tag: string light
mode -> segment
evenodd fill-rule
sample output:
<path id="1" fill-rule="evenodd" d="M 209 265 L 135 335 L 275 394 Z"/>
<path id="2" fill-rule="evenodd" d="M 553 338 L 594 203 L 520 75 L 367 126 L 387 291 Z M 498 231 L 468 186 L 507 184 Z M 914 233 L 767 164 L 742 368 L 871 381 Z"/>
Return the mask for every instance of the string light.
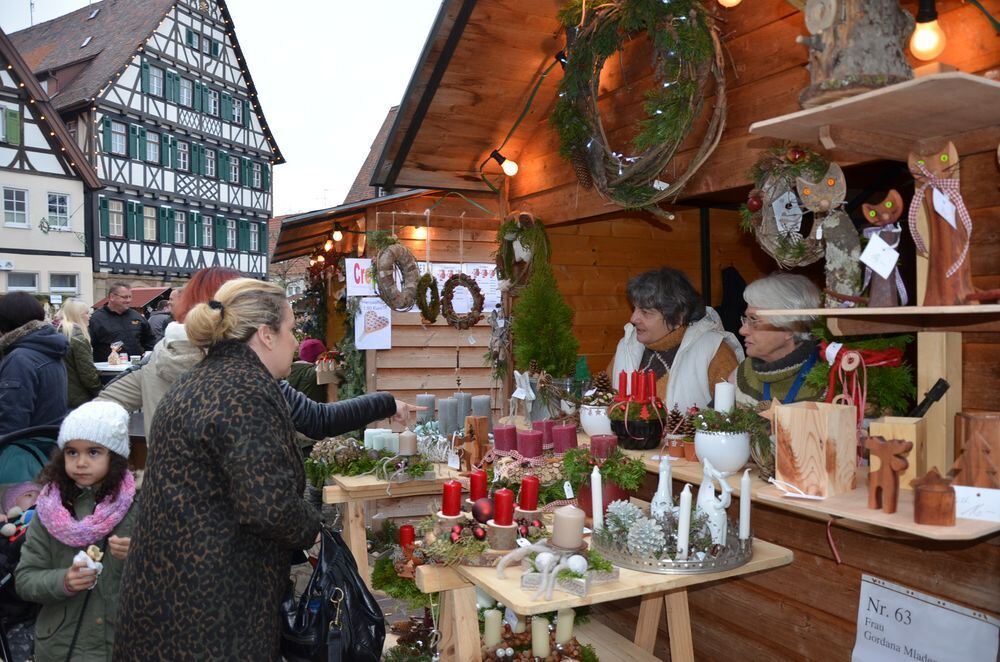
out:
<path id="1" fill-rule="evenodd" d="M 339 242 L 343 240 L 343 232 L 337 227 L 332 234 L 332 242 Z M 329 248 L 326 250 L 330 250 Z M 332 244 L 331 247 L 332 249 Z"/>
<path id="2" fill-rule="evenodd" d="M 518 164 L 512 160 L 505 157 L 497 150 L 493 150 L 490 155 L 490 157 L 497 161 L 503 171 L 508 177 L 512 177 L 516 175 L 518 171 Z"/>
<path id="3" fill-rule="evenodd" d="M 934 0 L 920 0 L 916 20 L 916 26 L 909 44 L 911 52 L 917 59 L 928 61 L 937 58 L 943 51 L 946 45 L 946 38 L 937 20 L 938 16 Z"/>
<path id="4" fill-rule="evenodd" d="M 741 0 L 718 0 L 720 5 L 726 8 L 731 8 L 735 7 L 740 4 Z"/>
<path id="5" fill-rule="evenodd" d="M 427 228 L 424 226 L 416 226 L 414 231 L 413 238 L 417 240 L 425 240 L 427 237 Z"/>

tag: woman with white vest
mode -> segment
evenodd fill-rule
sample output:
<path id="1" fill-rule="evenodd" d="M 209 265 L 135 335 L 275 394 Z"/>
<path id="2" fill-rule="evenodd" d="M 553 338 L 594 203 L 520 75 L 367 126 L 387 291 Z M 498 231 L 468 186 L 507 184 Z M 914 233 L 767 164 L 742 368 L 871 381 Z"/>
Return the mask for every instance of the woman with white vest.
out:
<path id="1" fill-rule="evenodd" d="M 643 273 L 629 280 L 627 287 L 627 297 L 634 310 L 629 323 L 624 326 L 625 336 L 619 341 L 613 362 L 608 371 L 613 384 L 617 384 L 620 372 L 652 370 L 656 374 L 657 392 L 669 409 L 676 407 L 683 411 L 692 406 L 705 407 L 712 401 L 714 384 L 725 381 L 744 357 L 742 346 L 734 335 L 724 330 L 718 315 L 712 308 L 706 307 L 688 279 L 682 272 L 668 267 Z"/>

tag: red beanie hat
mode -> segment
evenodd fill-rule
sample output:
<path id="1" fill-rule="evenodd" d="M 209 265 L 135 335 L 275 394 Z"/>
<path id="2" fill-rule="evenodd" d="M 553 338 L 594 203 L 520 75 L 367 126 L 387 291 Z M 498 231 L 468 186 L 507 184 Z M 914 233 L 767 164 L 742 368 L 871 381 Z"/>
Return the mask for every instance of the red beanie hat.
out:
<path id="1" fill-rule="evenodd" d="M 322 341 L 310 338 L 303 341 L 299 347 L 299 354 L 300 360 L 310 363 L 315 363 L 318 357 L 326 351 L 326 347 Z"/>

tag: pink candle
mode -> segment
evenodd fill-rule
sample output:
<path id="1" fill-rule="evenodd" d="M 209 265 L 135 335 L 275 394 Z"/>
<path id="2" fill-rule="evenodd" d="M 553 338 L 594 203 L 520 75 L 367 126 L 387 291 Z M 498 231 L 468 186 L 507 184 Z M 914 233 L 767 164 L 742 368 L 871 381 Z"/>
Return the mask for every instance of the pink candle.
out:
<path id="1" fill-rule="evenodd" d="M 517 431 L 515 425 L 498 425 L 493 427 L 494 439 L 494 447 L 496 451 L 505 452 L 513 451 L 517 449 Z"/>
<path id="2" fill-rule="evenodd" d="M 526 458 L 533 458 L 541 456 L 543 444 L 543 432 L 536 430 L 517 430 L 517 449 L 520 455 Z"/>
<path id="3" fill-rule="evenodd" d="M 552 430 L 555 425 L 555 421 L 548 419 L 549 420 L 536 421 L 532 423 L 533 430 L 541 431 L 543 436 L 542 439 L 543 448 L 548 449 L 552 447 Z"/>
<path id="4" fill-rule="evenodd" d="M 409 524 L 405 524 L 399 527 L 399 544 L 404 549 L 414 544 L 415 536 L 415 530 L 413 525 Z"/>
<path id="5" fill-rule="evenodd" d="M 451 517 L 458 516 L 461 511 L 461 495 L 462 487 L 460 483 L 454 479 L 443 484 L 442 514 Z"/>
<path id="6" fill-rule="evenodd" d="M 655 401 L 657 397 L 656 390 L 656 380 L 655 373 L 651 370 L 646 372 L 647 385 L 646 390 L 646 399 L 650 401 Z"/>
<path id="7" fill-rule="evenodd" d="M 470 483 L 469 500 L 474 502 L 479 499 L 487 496 L 487 473 L 482 470 L 475 470 L 470 475 Z"/>
<path id="8" fill-rule="evenodd" d="M 514 495 L 511 490 L 504 488 L 494 492 L 494 520 L 495 524 L 503 526 L 509 526 L 513 523 Z"/>
<path id="9" fill-rule="evenodd" d="M 538 498 L 540 485 L 540 481 L 538 477 L 533 475 L 527 475 L 522 478 L 519 496 L 519 506 L 522 511 L 532 511 L 537 509 L 538 505 Z"/>
<path id="10" fill-rule="evenodd" d="M 577 433 L 575 424 L 565 424 L 552 427 L 553 449 L 556 454 L 564 454 L 568 449 L 577 447 Z"/>
<path id="11" fill-rule="evenodd" d="M 606 459 L 614 450 L 617 446 L 617 436 L 613 435 L 595 435 L 591 437 L 590 450 L 592 457 L 596 459 Z"/>

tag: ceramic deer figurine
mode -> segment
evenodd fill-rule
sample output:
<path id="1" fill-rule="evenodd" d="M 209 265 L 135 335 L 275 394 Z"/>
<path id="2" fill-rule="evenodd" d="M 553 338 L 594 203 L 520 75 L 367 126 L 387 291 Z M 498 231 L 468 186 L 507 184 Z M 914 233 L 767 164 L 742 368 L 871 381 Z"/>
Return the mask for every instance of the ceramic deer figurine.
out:
<path id="1" fill-rule="evenodd" d="M 973 292 L 970 260 L 968 255 L 972 230 L 972 222 L 961 196 L 959 173 L 959 159 L 955 145 L 949 141 L 943 150 L 920 154 L 910 153 L 908 160 L 909 169 L 915 180 L 916 190 L 909 209 L 908 222 L 918 254 L 928 257 L 928 267 L 924 300 L 918 303 L 925 306 L 965 304 Z M 928 248 L 916 224 L 922 204 L 926 217 L 930 239 Z M 939 205 L 935 205 L 935 188 L 938 192 Z"/>
<path id="2" fill-rule="evenodd" d="M 860 239 L 858 233 L 848 215 L 841 208 L 846 198 L 846 182 L 842 169 L 835 163 L 831 163 L 826 173 L 815 183 L 798 176 L 796 183 L 798 194 L 805 208 L 813 211 L 818 220 L 818 231 L 825 246 L 826 307 L 839 307 L 848 302 L 858 302 L 861 289 Z"/>
<path id="3" fill-rule="evenodd" d="M 722 473 L 715 469 L 708 460 L 703 459 L 703 480 L 699 487 L 696 499 L 696 508 L 707 516 L 709 529 L 714 544 L 726 545 L 728 525 L 726 511 L 731 502 L 732 488 Z M 718 480 L 722 493 L 716 498 L 714 482 Z"/>
<path id="4" fill-rule="evenodd" d="M 891 247 L 898 250 L 900 237 L 902 232 L 897 222 L 903 213 L 903 203 L 900 193 L 894 189 L 889 191 L 885 199 L 875 205 L 863 204 L 864 219 L 872 225 L 863 231 L 863 235 L 869 239 L 877 234 L 883 241 Z M 870 280 L 869 307 L 894 307 L 907 304 L 908 298 L 897 264 L 888 278 L 884 278 L 866 266 L 863 286 L 865 290 Z"/>

